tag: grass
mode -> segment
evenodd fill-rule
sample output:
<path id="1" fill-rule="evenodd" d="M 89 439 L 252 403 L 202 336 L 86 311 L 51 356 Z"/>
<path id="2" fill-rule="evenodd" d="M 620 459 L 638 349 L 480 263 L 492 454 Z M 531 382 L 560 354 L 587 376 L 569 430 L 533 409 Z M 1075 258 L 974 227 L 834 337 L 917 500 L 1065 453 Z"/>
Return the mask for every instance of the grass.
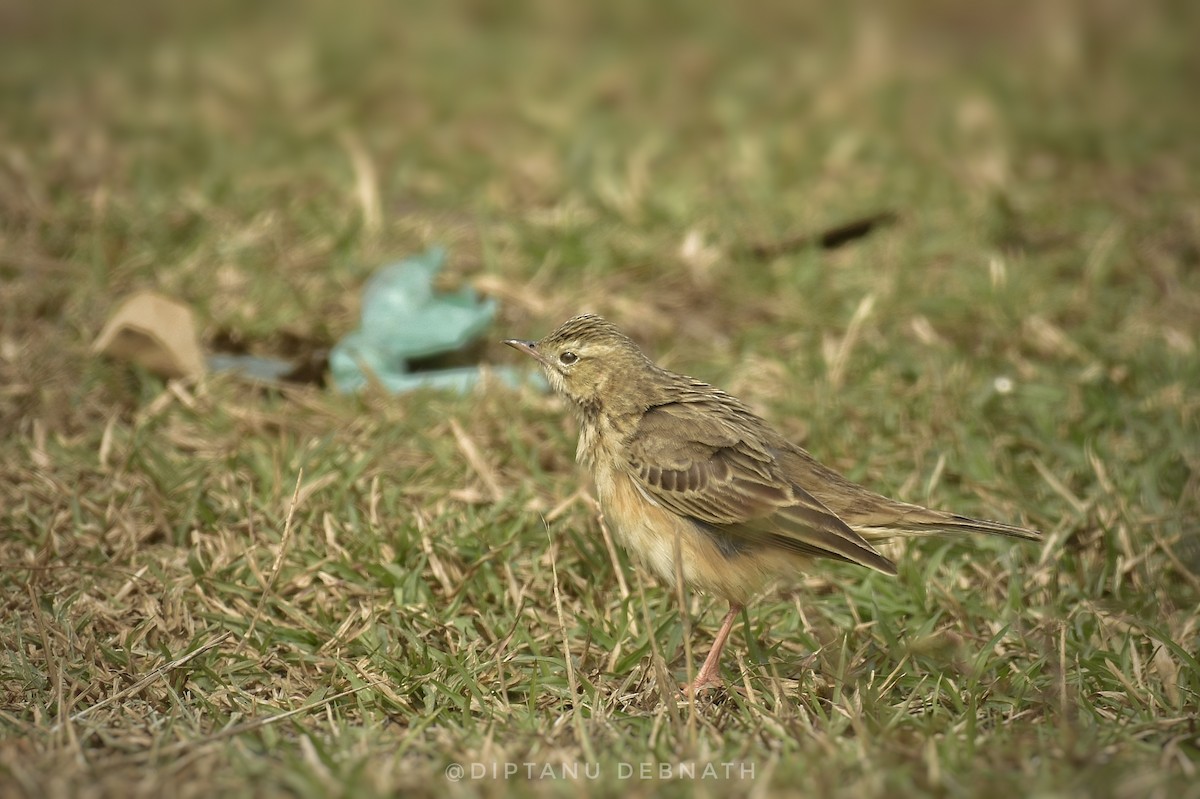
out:
<path id="1" fill-rule="evenodd" d="M 306 5 L 211 3 L 188 10 L 128 0 L 99 10 L 32 5 L 0 12 L 0 727 L 0 795 L 651 795 L 1197 796 L 1200 620 L 1200 153 L 1194 97 L 1196 12 L 1186 3 L 970 7 L 922 1 L 892 11 L 761 5 L 751 11 L 618 1 L 592 11 L 558 3 Z M 831 563 L 754 606 L 735 628 L 725 668 L 730 690 L 694 704 L 677 702 L 675 687 L 710 640 L 724 608 L 706 596 L 679 597 L 641 575 L 609 544 L 573 455 L 575 426 L 553 398 L 491 386 L 470 395 L 342 396 L 315 384 L 263 389 L 221 376 L 171 382 L 92 356 L 88 346 L 117 302 L 135 288 L 157 287 L 194 307 L 207 343 L 235 342 L 252 352 L 321 351 L 354 326 L 360 287 L 376 266 L 435 242 L 450 248 L 447 285 L 472 284 L 502 304 L 482 362 L 516 363 L 496 339 L 540 335 L 576 311 L 598 310 L 623 326 L 663 363 L 735 391 L 830 465 L 894 496 L 1045 529 L 1046 543 L 926 541 L 909 545 L 895 580 Z M 835 250 L 811 246 L 755 253 L 881 211 L 897 220 Z"/>

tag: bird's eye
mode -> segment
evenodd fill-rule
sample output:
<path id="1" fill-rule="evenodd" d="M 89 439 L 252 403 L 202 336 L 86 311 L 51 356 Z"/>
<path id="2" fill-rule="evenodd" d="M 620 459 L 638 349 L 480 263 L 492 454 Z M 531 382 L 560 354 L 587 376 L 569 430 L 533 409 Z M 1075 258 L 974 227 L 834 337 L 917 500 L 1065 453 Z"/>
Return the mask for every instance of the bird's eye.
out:
<path id="1" fill-rule="evenodd" d="M 579 359 L 578 355 L 570 351 L 565 351 L 559 355 L 559 359 L 562 364 L 568 366 L 576 363 Z"/>

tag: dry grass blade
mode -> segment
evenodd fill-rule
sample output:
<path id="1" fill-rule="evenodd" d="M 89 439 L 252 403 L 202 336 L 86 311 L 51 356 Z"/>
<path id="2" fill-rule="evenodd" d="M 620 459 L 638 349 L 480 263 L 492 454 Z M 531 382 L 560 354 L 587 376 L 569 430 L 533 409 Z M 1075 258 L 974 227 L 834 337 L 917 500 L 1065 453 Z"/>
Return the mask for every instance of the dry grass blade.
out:
<path id="1" fill-rule="evenodd" d="M 376 683 L 370 683 L 339 692 L 296 708 L 270 716 L 253 719 L 231 726 L 216 733 L 189 740 L 180 741 L 171 745 L 105 761 L 105 767 L 111 767 L 144 763 L 152 758 L 176 757 L 213 744 L 280 723 L 289 719 L 326 707 L 343 698 L 354 695 L 368 689 L 376 687 Z"/>
<path id="2" fill-rule="evenodd" d="M 379 177 L 377 168 L 359 137 L 347 131 L 343 131 L 340 137 L 343 146 L 349 154 L 355 176 L 355 192 L 359 203 L 364 230 L 371 235 L 377 234 L 380 229 L 383 215 L 379 189 Z"/>
<path id="3" fill-rule="evenodd" d="M 1076 496 L 1046 465 L 1040 458 L 1035 458 L 1033 462 L 1036 469 L 1049 486 L 1061 497 L 1065 500 L 1080 517 L 1085 516 L 1088 510 L 1088 503 Z"/>
<path id="4" fill-rule="evenodd" d="M 136 695 L 151 684 L 222 644 L 234 634 L 230 631 L 224 631 L 194 650 L 158 666 L 131 685 L 111 696 L 77 712 L 71 716 L 71 721 L 76 722 L 97 711 Z M 51 729 L 55 731 L 62 726 L 61 722 Z"/>
<path id="5" fill-rule="evenodd" d="M 460 450 L 476 474 L 484 484 L 492 501 L 497 502 L 501 501 L 504 495 L 497 476 L 494 470 L 456 419 L 450 419 L 450 426 L 458 446 Z"/>
<path id="6" fill-rule="evenodd" d="M 860 337 L 864 325 L 871 314 L 875 304 L 876 298 L 874 294 L 867 294 L 859 303 L 848 325 L 845 333 L 839 342 L 827 353 L 828 371 L 828 379 L 831 386 L 836 389 L 842 386 L 846 370 L 854 348 Z"/>
<path id="7" fill-rule="evenodd" d="M 577 697 L 579 688 L 574 666 L 574 659 L 571 653 L 570 640 L 563 610 L 562 597 L 558 582 L 557 559 L 555 554 L 556 550 L 553 540 L 550 540 L 550 554 L 551 572 L 556 613 L 562 641 L 568 685 L 572 697 Z"/>
<path id="8" fill-rule="evenodd" d="M 286 513 L 285 524 L 278 551 L 272 565 L 271 570 L 264 584 L 253 616 L 239 644 L 235 654 L 239 654 L 251 638 L 261 618 L 271 591 L 278 576 L 292 536 L 294 516 L 299 503 L 303 474 L 303 469 L 299 469 L 294 491 Z"/>

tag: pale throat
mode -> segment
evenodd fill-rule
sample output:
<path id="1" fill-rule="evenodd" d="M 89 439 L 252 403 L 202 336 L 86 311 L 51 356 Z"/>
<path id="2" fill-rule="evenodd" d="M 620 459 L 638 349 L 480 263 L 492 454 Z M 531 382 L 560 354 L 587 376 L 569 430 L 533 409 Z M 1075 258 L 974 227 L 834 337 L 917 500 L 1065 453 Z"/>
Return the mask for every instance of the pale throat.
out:
<path id="1" fill-rule="evenodd" d="M 580 429 L 576 457 L 577 462 L 593 468 L 599 462 L 605 462 L 617 453 L 612 451 L 613 440 L 612 431 L 605 417 L 601 414 L 589 415 L 581 411 L 578 415 L 580 422 Z"/>
<path id="2" fill-rule="evenodd" d="M 579 463 L 593 467 L 624 463 L 626 459 L 624 453 L 627 440 L 636 428 L 640 415 L 630 414 L 617 415 L 610 411 L 592 412 L 580 407 L 577 414 L 580 424 L 580 428 L 576 459 Z"/>

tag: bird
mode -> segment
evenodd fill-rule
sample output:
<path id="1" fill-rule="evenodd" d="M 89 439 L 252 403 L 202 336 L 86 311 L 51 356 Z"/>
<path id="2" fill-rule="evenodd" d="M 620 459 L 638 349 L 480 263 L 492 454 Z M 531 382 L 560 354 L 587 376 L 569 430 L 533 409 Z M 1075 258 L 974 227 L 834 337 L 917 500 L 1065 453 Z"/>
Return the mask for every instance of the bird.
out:
<path id="1" fill-rule="evenodd" d="M 679 574 L 687 586 L 728 601 L 729 608 L 702 665 L 683 690 L 693 696 L 722 684 L 720 658 L 736 618 L 754 598 L 774 584 L 796 578 L 821 559 L 853 563 L 894 577 L 897 565 L 874 546 L 891 538 L 939 534 L 982 533 L 1039 541 L 1040 531 L 994 521 L 986 521 L 888 498 L 840 475 L 784 436 L 736 397 L 700 380 L 659 367 L 616 325 L 593 313 L 570 318 L 539 341 L 511 339 L 502 341 L 536 360 L 552 389 L 569 403 L 579 421 L 577 460 L 591 469 L 601 512 L 620 543 L 666 584 L 673 587 Z"/>

